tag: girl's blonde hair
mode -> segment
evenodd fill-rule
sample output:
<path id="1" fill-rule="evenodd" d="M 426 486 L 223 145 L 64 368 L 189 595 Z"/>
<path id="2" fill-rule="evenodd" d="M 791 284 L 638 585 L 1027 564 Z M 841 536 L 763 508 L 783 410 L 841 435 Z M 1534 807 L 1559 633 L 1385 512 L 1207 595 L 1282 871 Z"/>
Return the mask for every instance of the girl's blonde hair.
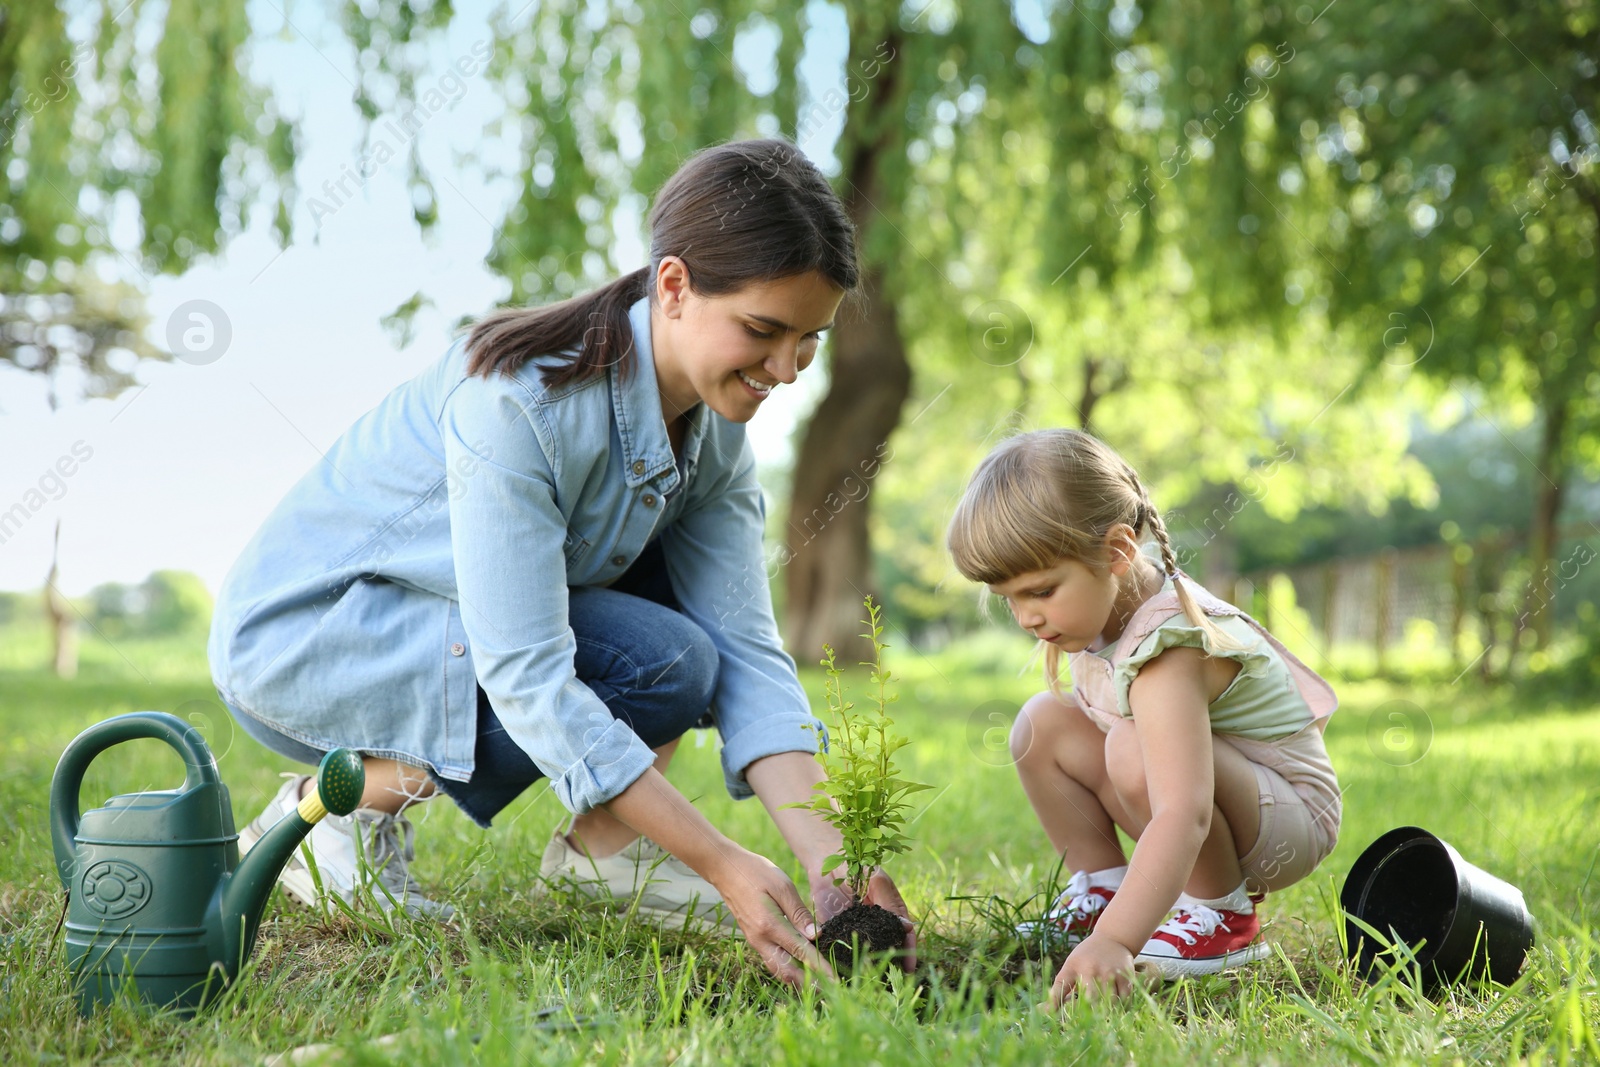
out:
<path id="1" fill-rule="evenodd" d="M 981 462 L 957 506 L 948 531 L 947 544 L 957 568 L 969 580 L 990 585 L 1004 583 L 1024 573 L 1046 570 L 1069 558 L 1101 572 L 1107 568 L 1106 535 L 1118 523 L 1129 525 L 1138 541 L 1148 535 L 1158 546 L 1164 571 L 1172 579 L 1185 616 L 1221 650 L 1242 647 L 1209 618 L 1194 597 L 1178 567 L 1165 524 L 1135 472 L 1113 449 L 1088 433 L 1071 429 L 1051 429 L 1018 434 L 999 445 Z M 1045 675 L 1052 691 L 1059 692 L 1059 647 L 1045 647 Z"/>

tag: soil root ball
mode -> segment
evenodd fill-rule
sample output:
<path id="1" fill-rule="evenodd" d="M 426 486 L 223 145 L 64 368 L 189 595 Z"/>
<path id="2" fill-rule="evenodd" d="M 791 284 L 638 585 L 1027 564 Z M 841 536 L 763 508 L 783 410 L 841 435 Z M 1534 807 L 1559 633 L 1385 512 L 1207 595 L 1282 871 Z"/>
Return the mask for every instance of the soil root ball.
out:
<path id="1" fill-rule="evenodd" d="M 854 960 L 854 945 L 858 944 L 872 955 L 903 951 L 906 945 L 906 929 L 899 917 L 877 905 L 855 903 L 822 925 L 817 941 L 819 951 L 842 977 L 851 970 Z"/>

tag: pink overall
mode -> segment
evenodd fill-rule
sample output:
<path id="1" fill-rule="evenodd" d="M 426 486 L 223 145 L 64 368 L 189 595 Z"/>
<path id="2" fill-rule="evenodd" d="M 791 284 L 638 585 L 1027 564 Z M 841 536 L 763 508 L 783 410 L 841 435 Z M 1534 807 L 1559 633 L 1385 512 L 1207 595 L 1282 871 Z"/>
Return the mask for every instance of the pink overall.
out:
<path id="1" fill-rule="evenodd" d="M 1332 850 L 1337 840 L 1342 808 L 1340 790 L 1322 739 L 1327 720 L 1337 707 L 1337 698 L 1328 683 L 1298 659 L 1248 614 L 1216 597 L 1186 576 L 1182 578 L 1208 616 L 1240 616 L 1281 657 L 1299 694 L 1310 710 L 1312 721 L 1298 727 L 1291 723 L 1286 737 L 1264 740 L 1217 732 L 1212 739 L 1235 746 L 1255 767 L 1260 801 L 1260 833 L 1253 847 L 1240 860 L 1250 892 L 1282 889 L 1308 876 Z M 1183 614 L 1176 592 L 1169 586 L 1136 609 L 1108 658 L 1087 650 L 1069 655 L 1075 702 L 1104 732 L 1125 718 L 1119 711 L 1114 677 L 1117 665 L 1132 656 L 1146 638 L 1168 620 Z"/>

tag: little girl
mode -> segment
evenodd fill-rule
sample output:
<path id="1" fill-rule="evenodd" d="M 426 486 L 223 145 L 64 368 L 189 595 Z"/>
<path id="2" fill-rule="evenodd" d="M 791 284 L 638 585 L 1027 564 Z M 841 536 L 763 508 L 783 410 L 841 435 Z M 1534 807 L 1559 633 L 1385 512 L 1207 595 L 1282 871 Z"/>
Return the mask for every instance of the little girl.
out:
<path id="1" fill-rule="evenodd" d="M 1005 598 L 1018 624 L 1043 642 L 1048 688 L 1021 707 L 1010 745 L 1024 789 L 1052 845 L 1074 873 L 1042 923 L 1025 924 L 1022 933 L 1047 935 L 1072 950 L 1051 989 L 1054 1002 L 1104 986 L 1126 993 L 1137 962 L 1168 978 L 1210 973 L 1267 956 L 1255 908 L 1267 891 L 1285 888 L 1310 874 L 1335 846 L 1341 814 L 1340 791 L 1323 742 L 1323 728 L 1338 703 L 1330 687 L 1245 613 L 1214 596 L 1178 569 L 1165 525 L 1134 471 L 1104 443 L 1086 433 L 1062 429 L 1021 434 L 998 446 L 980 465 L 957 507 L 947 541 L 958 570 Z M 1069 657 L 1072 693 L 1060 691 L 1060 653 Z M 1116 835 L 1118 825 L 1138 842 L 1129 861 Z"/>

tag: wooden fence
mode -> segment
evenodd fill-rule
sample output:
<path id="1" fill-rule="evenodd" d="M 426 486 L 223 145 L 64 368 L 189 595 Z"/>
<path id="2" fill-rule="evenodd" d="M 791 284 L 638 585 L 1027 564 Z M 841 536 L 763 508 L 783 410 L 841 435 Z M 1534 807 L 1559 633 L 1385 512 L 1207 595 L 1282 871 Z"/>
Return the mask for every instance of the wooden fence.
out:
<path id="1" fill-rule="evenodd" d="M 1525 551 L 1525 533 L 1471 543 L 1469 552 L 1461 552 L 1455 544 L 1439 543 L 1399 549 L 1390 547 L 1368 556 L 1339 558 L 1294 568 L 1270 569 L 1243 574 L 1235 580 L 1232 601 L 1252 611 L 1269 630 L 1288 621 L 1271 619 L 1271 600 L 1265 593 L 1275 575 L 1287 576 L 1294 590 L 1296 606 L 1308 617 L 1315 633 L 1286 632 L 1284 641 L 1327 662 L 1332 647 L 1359 644 L 1373 649 L 1380 671 L 1384 668 L 1391 649 L 1401 641 L 1413 620 L 1425 620 L 1435 627 L 1442 645 L 1458 658 L 1464 631 L 1473 618 L 1483 576 L 1475 570 L 1485 565 L 1502 571 L 1515 553 Z M 1559 541 L 1595 540 L 1595 526 L 1584 524 L 1562 525 Z M 1527 590 L 1518 589 L 1518 606 L 1511 615 L 1521 611 L 1521 597 Z M 1499 586 L 1498 573 L 1491 584 Z"/>

